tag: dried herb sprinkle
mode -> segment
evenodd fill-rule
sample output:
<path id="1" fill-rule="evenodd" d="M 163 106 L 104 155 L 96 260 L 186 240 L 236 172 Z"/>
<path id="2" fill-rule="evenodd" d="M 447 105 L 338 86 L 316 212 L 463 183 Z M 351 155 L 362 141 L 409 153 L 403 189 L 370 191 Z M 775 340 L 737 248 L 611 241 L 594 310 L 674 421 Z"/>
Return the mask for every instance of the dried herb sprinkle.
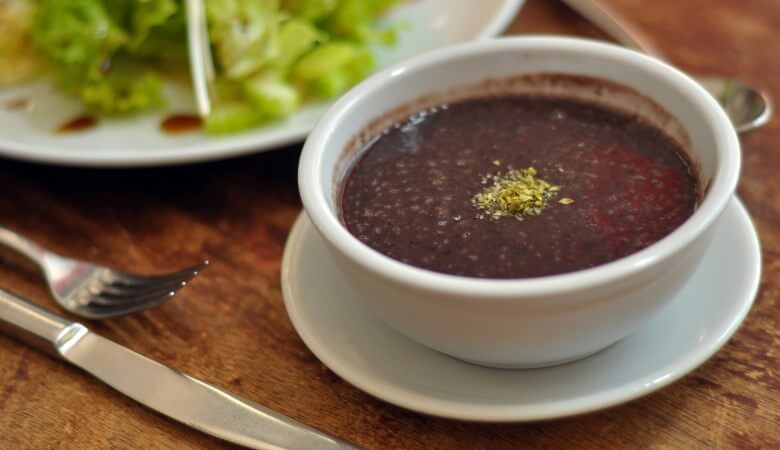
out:
<path id="1" fill-rule="evenodd" d="M 510 216 L 520 219 L 526 216 L 538 215 L 548 206 L 548 200 L 556 195 L 561 188 L 537 177 L 537 171 L 533 166 L 523 169 L 513 169 L 504 174 L 489 175 L 483 178 L 483 184 L 493 181 L 490 185 L 472 198 L 472 204 L 481 211 L 477 218 L 489 217 L 493 219 Z M 567 198 L 560 201 L 564 204 L 569 204 L 572 200 Z"/>

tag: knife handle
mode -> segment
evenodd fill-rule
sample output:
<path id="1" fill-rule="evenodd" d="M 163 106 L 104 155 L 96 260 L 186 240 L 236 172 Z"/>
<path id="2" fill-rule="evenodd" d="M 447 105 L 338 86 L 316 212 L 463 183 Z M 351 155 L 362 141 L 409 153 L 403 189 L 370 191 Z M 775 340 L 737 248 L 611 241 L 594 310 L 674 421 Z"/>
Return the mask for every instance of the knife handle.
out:
<path id="1" fill-rule="evenodd" d="M 10 336 L 21 340 L 54 356 L 60 356 L 61 349 L 87 332 L 87 328 L 82 325 L 50 312 L 21 298 L 6 290 L 0 288 L 0 331 Z"/>

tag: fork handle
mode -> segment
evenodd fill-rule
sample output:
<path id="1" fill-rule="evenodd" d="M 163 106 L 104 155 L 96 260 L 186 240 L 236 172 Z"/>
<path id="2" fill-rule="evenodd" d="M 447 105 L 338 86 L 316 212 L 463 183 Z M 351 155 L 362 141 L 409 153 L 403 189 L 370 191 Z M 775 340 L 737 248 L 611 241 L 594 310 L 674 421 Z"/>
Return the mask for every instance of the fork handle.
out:
<path id="1" fill-rule="evenodd" d="M 59 348 L 84 327 L 61 316 L 54 314 L 23 299 L 4 289 L 0 289 L 0 330 L 11 337 L 21 340 L 53 356 L 59 356 Z"/>
<path id="2" fill-rule="evenodd" d="M 40 264 L 46 252 L 44 248 L 15 232 L 0 225 L 0 243 L 27 257 L 35 262 Z"/>

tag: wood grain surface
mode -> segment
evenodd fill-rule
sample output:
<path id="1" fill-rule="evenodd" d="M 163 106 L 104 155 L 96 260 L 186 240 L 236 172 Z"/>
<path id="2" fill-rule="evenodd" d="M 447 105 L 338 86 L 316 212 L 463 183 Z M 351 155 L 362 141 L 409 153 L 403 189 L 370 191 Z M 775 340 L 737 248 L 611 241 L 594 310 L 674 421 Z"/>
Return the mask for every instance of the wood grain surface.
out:
<path id="1" fill-rule="evenodd" d="M 744 168 L 739 193 L 753 216 L 762 240 L 764 269 L 759 297 L 743 326 L 721 352 L 684 379 L 652 395 L 609 410 L 568 419 L 526 424 L 477 424 L 440 419 L 413 413 L 368 396 L 337 377 L 312 355 L 297 336 L 284 310 L 280 288 L 280 262 L 286 236 L 301 207 L 295 186 L 299 146 L 240 159 L 193 166 L 147 170 L 86 170 L 50 167 L 0 160 L 0 222 L 19 230 L 55 251 L 139 272 L 162 272 L 209 257 L 214 263 L 177 298 L 159 308 L 130 317 L 88 324 L 97 332 L 146 355 L 370 449 L 589 448 L 780 448 L 780 141 L 780 116 L 767 126 L 743 138 Z M 230 448 L 225 444 L 145 409 L 76 369 L 0 335 L 0 449 L 97 448 Z M 689 72 L 731 75 L 768 91 L 780 101 L 780 2 L 773 0 L 656 0 L 607 0 L 649 34 L 676 65 Z M 509 32 L 603 37 L 573 13 L 553 0 L 529 0 Z M 0 284 L 51 309 L 56 309 L 34 267 L 4 250 L 0 254 Z"/>

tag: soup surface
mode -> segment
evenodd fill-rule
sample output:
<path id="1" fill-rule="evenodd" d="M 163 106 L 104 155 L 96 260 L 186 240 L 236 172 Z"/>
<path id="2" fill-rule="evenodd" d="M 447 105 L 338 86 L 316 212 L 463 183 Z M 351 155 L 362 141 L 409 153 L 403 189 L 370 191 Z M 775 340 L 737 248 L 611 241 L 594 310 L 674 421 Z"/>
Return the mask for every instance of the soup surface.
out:
<path id="1" fill-rule="evenodd" d="M 362 148 L 341 184 L 340 201 L 342 219 L 348 230 L 366 245 L 396 260 L 428 270 L 463 276 L 491 278 L 526 278 L 571 272 L 610 262 L 638 251 L 668 235 L 692 214 L 698 199 L 697 180 L 680 145 L 658 129 L 633 116 L 593 104 L 571 99 L 525 95 L 467 100 L 422 111 L 379 134 Z M 508 194 L 513 201 L 489 205 L 485 200 Z M 512 209 L 515 199 L 524 198 L 527 191 L 536 199 Z M 549 186 L 539 197 L 539 186 Z"/>

